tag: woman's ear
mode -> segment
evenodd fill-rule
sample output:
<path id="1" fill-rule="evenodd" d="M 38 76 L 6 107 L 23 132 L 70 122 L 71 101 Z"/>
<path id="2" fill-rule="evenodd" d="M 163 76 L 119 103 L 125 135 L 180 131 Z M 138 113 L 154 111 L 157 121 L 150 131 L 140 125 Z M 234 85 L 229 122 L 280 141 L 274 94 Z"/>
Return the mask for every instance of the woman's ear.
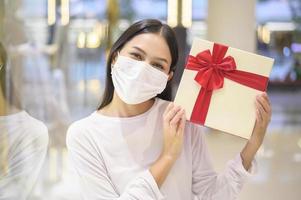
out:
<path id="1" fill-rule="evenodd" d="M 172 71 L 171 70 L 169 74 L 168 81 L 169 81 L 173 78 L 174 72 Z"/>
<path id="2" fill-rule="evenodd" d="M 112 68 L 116 61 L 118 54 L 118 52 L 114 52 L 112 56 L 111 68 Z"/>

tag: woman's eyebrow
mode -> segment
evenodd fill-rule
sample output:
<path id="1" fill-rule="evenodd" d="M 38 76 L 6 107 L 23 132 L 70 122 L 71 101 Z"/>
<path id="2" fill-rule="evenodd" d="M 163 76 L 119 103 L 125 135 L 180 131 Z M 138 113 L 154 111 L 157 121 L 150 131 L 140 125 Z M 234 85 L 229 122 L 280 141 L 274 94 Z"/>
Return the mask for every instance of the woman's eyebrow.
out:
<path id="1" fill-rule="evenodd" d="M 136 46 L 133 47 L 133 48 L 143 53 L 144 54 L 146 54 L 146 52 L 140 48 Z"/>
<path id="2" fill-rule="evenodd" d="M 166 59 L 158 57 L 155 57 L 154 59 L 162 61 L 168 64 L 168 61 Z"/>
<path id="3" fill-rule="evenodd" d="M 165 58 L 155 57 L 154 58 L 154 59 L 162 61 L 167 63 L 168 65 L 168 62 Z M 140 48 L 136 46 L 133 46 L 133 48 L 143 53 L 144 54 L 146 54 L 146 52 Z"/>

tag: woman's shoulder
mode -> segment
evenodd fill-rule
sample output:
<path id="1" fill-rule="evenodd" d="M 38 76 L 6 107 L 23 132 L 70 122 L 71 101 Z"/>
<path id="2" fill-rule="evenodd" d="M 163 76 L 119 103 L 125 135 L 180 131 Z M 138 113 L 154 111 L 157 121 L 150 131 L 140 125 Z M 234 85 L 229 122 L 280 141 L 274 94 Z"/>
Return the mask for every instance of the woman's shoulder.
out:
<path id="1" fill-rule="evenodd" d="M 191 145 L 192 143 L 194 147 L 197 144 L 201 144 L 205 143 L 206 139 L 206 136 L 209 130 L 210 129 L 206 127 L 199 124 L 194 123 L 189 121 L 186 121 L 185 132 L 188 134 L 186 135 L 190 135 Z"/>
<path id="2" fill-rule="evenodd" d="M 186 128 L 190 130 L 192 132 L 200 134 L 204 134 L 207 130 L 207 128 L 199 124 L 194 123 L 188 120 L 186 122 Z"/>
<path id="3" fill-rule="evenodd" d="M 74 142 L 75 141 L 80 141 L 85 140 L 88 134 L 88 130 L 90 121 L 90 116 L 88 116 L 81 119 L 75 121 L 70 124 L 67 130 L 66 139 L 66 141 L 67 145 Z"/>
<path id="4" fill-rule="evenodd" d="M 172 103 L 172 101 L 165 100 L 157 97 L 156 101 L 157 99 L 157 108 L 162 111 L 164 112 L 169 103 Z"/>
<path id="5" fill-rule="evenodd" d="M 15 132 L 21 136 L 16 138 L 21 139 L 28 141 L 26 142 L 30 142 L 38 144 L 39 146 L 46 147 L 48 146 L 49 137 L 48 134 L 48 129 L 46 125 L 41 121 L 35 118 L 28 113 L 24 110 L 10 116 L 8 116 L 11 124 L 13 126 L 17 125 L 16 126 L 20 129 L 13 129 L 17 131 Z"/>
<path id="6" fill-rule="evenodd" d="M 68 131 L 83 130 L 85 129 L 89 121 L 89 117 L 91 116 L 87 116 L 87 117 L 82 118 L 72 122 L 69 126 L 68 129 Z"/>

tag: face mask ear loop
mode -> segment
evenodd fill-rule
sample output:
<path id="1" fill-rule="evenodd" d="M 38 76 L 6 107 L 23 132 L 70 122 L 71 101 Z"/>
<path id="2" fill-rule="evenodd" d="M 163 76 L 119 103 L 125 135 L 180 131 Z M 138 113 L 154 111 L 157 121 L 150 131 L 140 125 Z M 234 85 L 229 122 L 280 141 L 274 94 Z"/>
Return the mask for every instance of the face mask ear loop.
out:
<path id="1" fill-rule="evenodd" d="M 117 51 L 117 56 L 115 56 L 115 63 L 120 54 L 120 51 Z M 111 62 L 111 68 L 113 68 L 113 64 Z M 116 59 L 116 57 L 117 57 L 117 58 Z"/>

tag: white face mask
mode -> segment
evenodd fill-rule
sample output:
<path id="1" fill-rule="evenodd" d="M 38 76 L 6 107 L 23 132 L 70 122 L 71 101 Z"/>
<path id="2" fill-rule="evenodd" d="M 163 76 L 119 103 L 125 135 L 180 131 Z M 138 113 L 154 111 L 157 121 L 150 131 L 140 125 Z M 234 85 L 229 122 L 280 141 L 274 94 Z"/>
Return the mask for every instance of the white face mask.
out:
<path id="1" fill-rule="evenodd" d="M 154 97 L 162 92 L 165 88 L 167 84 L 168 79 L 168 75 L 153 67 L 147 63 L 142 61 L 138 61 L 134 59 L 124 56 L 119 55 L 112 69 L 112 78 L 113 84 L 118 96 L 127 104 L 138 104 L 146 101 Z"/>

